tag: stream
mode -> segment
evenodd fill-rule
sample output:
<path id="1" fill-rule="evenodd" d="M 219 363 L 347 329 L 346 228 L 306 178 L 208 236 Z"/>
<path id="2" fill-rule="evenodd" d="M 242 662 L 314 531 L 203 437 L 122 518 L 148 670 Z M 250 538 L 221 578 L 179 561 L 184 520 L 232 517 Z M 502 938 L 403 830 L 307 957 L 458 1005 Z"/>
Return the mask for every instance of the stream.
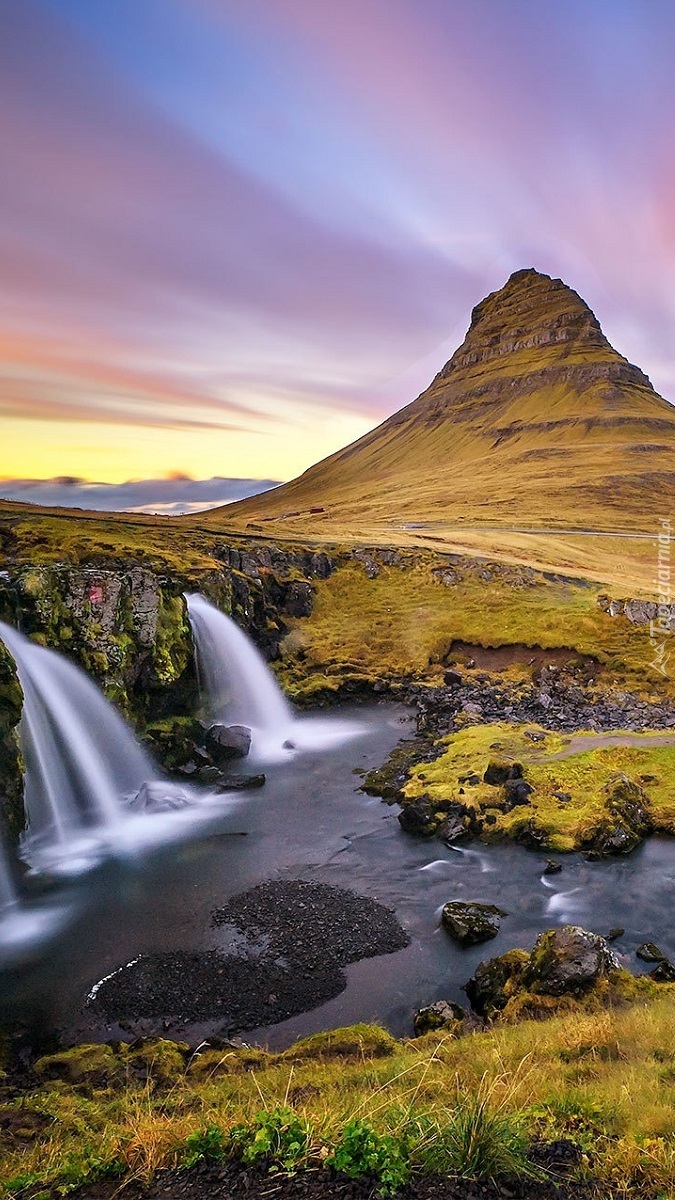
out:
<path id="1" fill-rule="evenodd" d="M 68 913 L 50 939 L 0 974 L 0 1020 L 29 1027 L 37 1035 L 56 1029 L 65 1042 L 130 1037 L 128 1028 L 104 1022 L 86 1007 L 86 997 L 102 978 L 142 954 L 216 949 L 221 944 L 210 913 L 229 898 L 267 880 L 310 880 L 349 889 L 392 907 L 412 940 L 404 950 L 348 965 L 346 990 L 321 1006 L 273 1026 L 245 1031 L 245 1040 L 281 1049 L 300 1036 L 359 1021 L 377 1021 L 398 1035 L 411 1035 L 414 1011 L 442 997 L 464 1002 L 462 987 L 479 961 L 518 946 L 530 949 L 539 931 L 570 922 L 604 933 L 622 925 L 627 932 L 613 944 L 627 968 L 646 970 L 633 953 L 642 941 L 655 940 L 664 953 L 675 956 L 675 937 L 670 922 L 675 884 L 675 844 L 655 837 L 628 858 L 590 863 L 579 856 L 561 856 L 562 873 L 544 877 L 545 856 L 512 845 L 448 847 L 435 840 L 415 840 L 401 832 L 396 808 L 359 792 L 360 772 L 381 764 L 399 739 L 414 732 L 412 715 L 402 707 L 383 702 L 339 711 L 339 717 L 359 723 L 362 733 L 342 745 L 306 752 L 268 768 L 265 787 L 241 794 L 182 841 L 107 860 L 80 878 L 55 880 L 38 895 L 43 913 Z M 498 937 L 484 945 L 460 950 L 439 925 L 440 909 L 451 898 L 500 904 L 508 913 Z M 193 1042 L 218 1032 L 218 1024 L 180 1025 L 167 1020 L 159 1032 Z"/>

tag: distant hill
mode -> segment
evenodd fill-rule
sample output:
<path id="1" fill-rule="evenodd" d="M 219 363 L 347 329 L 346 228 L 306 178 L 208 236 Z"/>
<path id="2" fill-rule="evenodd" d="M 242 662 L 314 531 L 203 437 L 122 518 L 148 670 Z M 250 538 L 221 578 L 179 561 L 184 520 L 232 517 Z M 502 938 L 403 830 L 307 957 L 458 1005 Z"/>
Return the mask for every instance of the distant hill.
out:
<path id="1" fill-rule="evenodd" d="M 302 476 L 267 493 L 198 516 L 199 522 L 245 528 L 263 521 L 265 533 L 308 533 L 314 525 L 325 538 L 418 523 L 495 527 L 654 532 L 675 491 L 675 409 L 656 393 L 646 375 L 612 348 L 588 304 L 560 280 L 530 269 L 514 273 L 503 288 L 486 297 L 474 310 L 464 342 L 422 395 L 361 439 L 310 468 Z"/>

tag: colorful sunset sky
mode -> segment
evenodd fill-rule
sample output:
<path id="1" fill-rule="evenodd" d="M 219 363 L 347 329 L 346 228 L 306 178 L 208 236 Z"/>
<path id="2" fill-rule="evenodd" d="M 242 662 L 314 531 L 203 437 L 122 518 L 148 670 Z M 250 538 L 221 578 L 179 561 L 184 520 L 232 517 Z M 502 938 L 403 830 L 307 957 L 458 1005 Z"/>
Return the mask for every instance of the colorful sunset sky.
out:
<path id="1" fill-rule="evenodd" d="M 231 498 L 286 479 L 365 432 L 422 390 L 462 340 L 473 305 L 518 268 L 532 266 L 566 280 L 592 305 L 613 345 L 648 372 L 659 392 L 675 400 L 675 6 L 668 0 L 283 0 L 4 0 L 0 8 L 0 414 L 0 494 L 59 502 L 175 510 Z"/>

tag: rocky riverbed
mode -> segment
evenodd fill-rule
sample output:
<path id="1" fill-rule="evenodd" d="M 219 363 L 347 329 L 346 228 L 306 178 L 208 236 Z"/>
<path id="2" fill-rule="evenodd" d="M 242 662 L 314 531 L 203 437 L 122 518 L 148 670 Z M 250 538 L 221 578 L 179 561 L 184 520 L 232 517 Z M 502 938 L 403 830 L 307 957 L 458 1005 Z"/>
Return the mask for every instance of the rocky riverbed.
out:
<path id="1" fill-rule="evenodd" d="M 343 968 L 348 963 L 402 949 L 411 941 L 391 910 L 374 900 L 334 886 L 307 881 L 269 881 L 235 897 L 212 913 L 212 921 L 223 937 L 222 950 L 142 955 L 93 987 L 88 1004 L 91 1011 L 136 1033 L 140 1022 L 166 1019 L 173 1024 L 217 1020 L 222 1037 L 280 1021 L 312 1008 L 339 994 L 347 986 Z"/>

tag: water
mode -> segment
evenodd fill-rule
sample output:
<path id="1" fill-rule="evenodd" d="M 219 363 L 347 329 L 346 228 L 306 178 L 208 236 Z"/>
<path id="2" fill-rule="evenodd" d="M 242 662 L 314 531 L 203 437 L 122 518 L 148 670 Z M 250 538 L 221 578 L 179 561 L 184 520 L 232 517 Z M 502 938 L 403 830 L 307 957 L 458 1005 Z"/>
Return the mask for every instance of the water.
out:
<path id="1" fill-rule="evenodd" d="M 290 758 L 270 771 L 264 789 L 247 795 L 245 803 L 189 840 L 153 850 L 135 862 L 109 860 L 88 876 L 74 882 L 82 911 L 77 921 L 52 941 L 38 962 L 16 974 L 0 976 L 0 1013 L 39 1014 L 41 1021 L 73 1040 L 124 1038 L 151 1031 L 152 1026 L 123 1027 L 93 1017 L 84 1002 L 99 980 L 142 954 L 212 949 L 222 933 L 211 925 L 210 912 L 229 898 L 267 879 L 309 879 L 348 888 L 391 906 L 411 936 L 411 945 L 396 953 L 349 965 L 346 990 L 320 1007 L 271 1027 L 246 1032 L 246 1039 L 283 1047 L 299 1036 L 357 1021 L 379 1020 L 397 1034 L 411 1035 L 414 1010 L 443 997 L 466 1003 L 462 987 L 480 961 L 518 945 L 530 949 L 540 931 L 572 921 L 601 933 L 622 924 L 627 932 L 614 946 L 630 970 L 645 970 L 633 954 L 640 943 L 650 939 L 675 958 L 675 936 L 671 921 L 675 884 L 675 842 L 655 837 L 629 858 L 590 863 L 577 856 L 562 857 L 562 874 L 543 877 L 546 856 L 512 845 L 462 847 L 462 853 L 432 841 L 413 839 L 401 832 L 396 809 L 359 792 L 355 771 L 381 764 L 400 736 L 411 730 L 403 709 L 383 704 L 358 710 L 363 735 L 345 745 Z M 440 907 L 452 899 L 478 900 L 507 909 L 498 937 L 485 945 L 459 949 L 440 926 Z M 169 1024 L 163 1034 L 193 1040 L 217 1031 L 217 1023 L 190 1027 Z"/>
<path id="2" fill-rule="evenodd" d="M 198 675 L 207 718 L 214 722 L 242 725 L 251 729 L 251 757 L 261 762 L 282 762 L 295 752 L 325 748 L 357 735 L 361 729 L 358 723 L 331 718 L 296 717 L 265 660 L 252 642 L 235 622 L 198 594 L 188 594 L 186 598 L 196 654 Z"/>

